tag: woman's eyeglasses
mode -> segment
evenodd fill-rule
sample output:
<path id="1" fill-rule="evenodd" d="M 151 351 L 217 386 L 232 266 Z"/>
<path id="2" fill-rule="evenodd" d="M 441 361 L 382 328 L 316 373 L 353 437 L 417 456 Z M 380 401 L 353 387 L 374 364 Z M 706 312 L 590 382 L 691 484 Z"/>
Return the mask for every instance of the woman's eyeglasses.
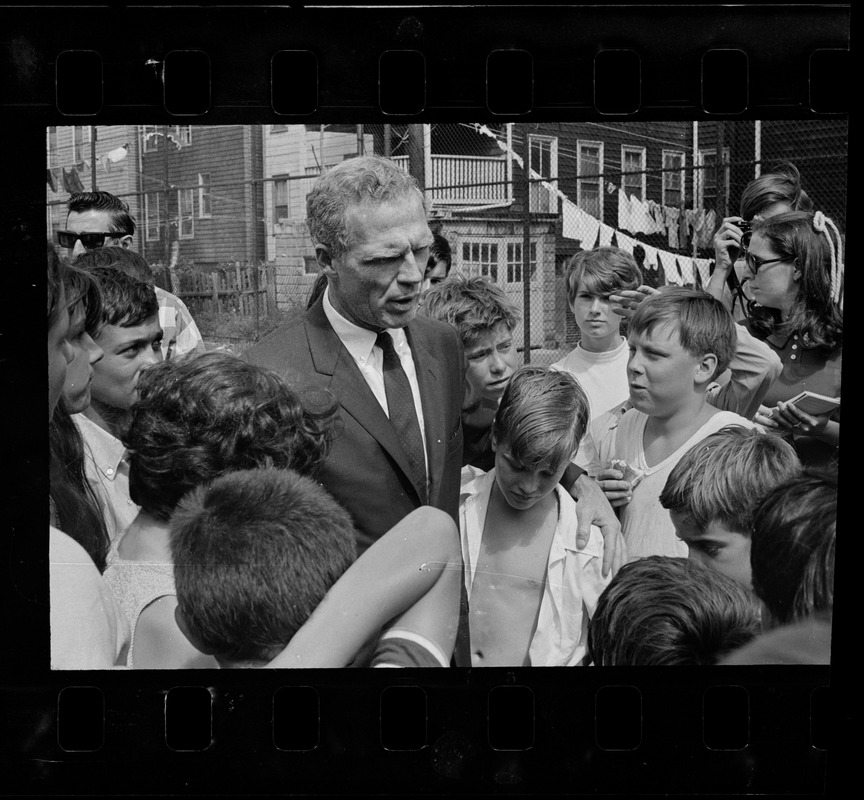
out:
<path id="1" fill-rule="evenodd" d="M 57 231 L 57 241 L 61 246 L 72 250 L 79 239 L 87 250 L 97 249 L 104 246 L 106 238 L 119 236 L 117 233 L 109 232 L 95 232 L 77 233 L 70 231 Z"/>
<path id="2" fill-rule="evenodd" d="M 784 257 L 769 259 L 762 259 L 753 255 L 749 252 L 745 252 L 745 260 L 748 268 L 754 275 L 764 266 L 776 263 L 788 262 L 790 260 Z"/>

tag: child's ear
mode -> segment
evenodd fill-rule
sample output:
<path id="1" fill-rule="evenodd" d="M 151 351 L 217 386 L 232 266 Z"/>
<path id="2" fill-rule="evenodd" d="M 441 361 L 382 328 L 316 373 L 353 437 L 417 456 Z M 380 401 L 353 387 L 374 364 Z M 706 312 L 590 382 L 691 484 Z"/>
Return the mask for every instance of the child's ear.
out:
<path id="1" fill-rule="evenodd" d="M 175 621 L 181 631 L 193 647 L 205 655 L 214 655 L 216 650 L 203 644 L 197 636 L 191 631 L 178 604 L 174 610 Z"/>
<path id="2" fill-rule="evenodd" d="M 695 382 L 698 384 L 704 384 L 714 379 L 718 361 L 717 356 L 711 352 L 703 355 L 698 364 L 695 375 Z"/>
<path id="3" fill-rule="evenodd" d="M 493 426 L 490 433 L 490 442 L 491 448 L 493 453 L 497 451 L 497 439 L 496 432 Z"/>

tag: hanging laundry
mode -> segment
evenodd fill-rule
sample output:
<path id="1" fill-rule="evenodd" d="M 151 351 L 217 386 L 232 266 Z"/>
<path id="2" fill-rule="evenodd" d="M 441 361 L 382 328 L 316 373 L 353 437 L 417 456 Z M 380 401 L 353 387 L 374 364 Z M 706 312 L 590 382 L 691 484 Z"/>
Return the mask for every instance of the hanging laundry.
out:
<path id="1" fill-rule="evenodd" d="M 635 234 L 640 233 L 646 233 L 648 210 L 647 205 L 641 199 L 634 195 L 630 195 L 629 200 L 630 206 L 631 232 Z"/>
<path id="2" fill-rule="evenodd" d="M 600 246 L 612 246 L 612 238 L 615 231 L 613 228 L 601 222 L 599 232 L 599 242 Z"/>
<path id="3" fill-rule="evenodd" d="M 81 181 L 76 168 L 72 166 L 69 170 L 63 169 L 63 183 L 65 190 L 71 194 L 84 191 L 84 187 Z"/>
<path id="4" fill-rule="evenodd" d="M 680 210 L 677 208 L 665 207 L 664 212 L 667 235 L 667 237 L 670 248 L 678 249 L 679 245 L 679 224 Z"/>
<path id="5" fill-rule="evenodd" d="M 659 259 L 663 274 L 665 278 L 665 283 L 670 283 L 674 284 L 678 281 L 680 272 L 677 267 L 677 260 L 674 254 L 663 251 L 659 251 Z"/>
<path id="6" fill-rule="evenodd" d="M 51 169 L 46 169 L 46 177 L 47 183 L 50 188 L 52 192 L 57 192 L 57 185 L 55 181 L 54 176 Z"/>
<path id="7" fill-rule="evenodd" d="M 128 154 L 129 143 L 128 142 L 123 145 L 112 150 L 105 154 L 105 159 L 109 162 L 116 163 L 126 158 Z"/>
<path id="8" fill-rule="evenodd" d="M 645 255 L 644 267 L 647 269 L 655 270 L 657 269 L 658 253 L 659 251 L 655 248 L 647 244 L 643 244 Z"/>
<path id="9" fill-rule="evenodd" d="M 629 201 L 626 194 L 623 189 L 618 189 L 618 228 L 624 230 L 630 230 L 630 208 Z"/>
<path id="10" fill-rule="evenodd" d="M 694 260 L 695 275 L 697 276 L 697 285 L 700 289 L 707 284 L 709 280 L 711 271 L 709 259 L 700 258 Z"/>
<path id="11" fill-rule="evenodd" d="M 616 238 L 618 243 L 618 247 L 628 252 L 632 253 L 639 242 L 633 238 L 630 237 L 620 231 L 616 232 Z"/>

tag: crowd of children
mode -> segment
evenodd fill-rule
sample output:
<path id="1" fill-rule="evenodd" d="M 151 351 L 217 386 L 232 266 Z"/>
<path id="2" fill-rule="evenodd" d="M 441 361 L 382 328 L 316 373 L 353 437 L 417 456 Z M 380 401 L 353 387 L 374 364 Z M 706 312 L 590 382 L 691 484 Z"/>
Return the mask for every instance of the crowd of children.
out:
<path id="1" fill-rule="evenodd" d="M 741 218 L 728 218 L 715 239 L 721 271 L 729 272 L 736 247 L 750 272 L 748 317 L 737 324 L 719 278 L 708 292 L 686 287 L 648 288 L 632 255 L 612 246 L 579 252 L 568 265 L 564 285 L 580 337 L 575 349 L 550 367 L 518 364 L 516 307 L 492 280 L 453 273 L 447 240 L 436 234 L 423 283 L 421 313 L 455 327 L 464 351 L 466 375 L 461 422 L 464 440 L 458 520 L 432 506 L 420 506 L 360 553 L 353 518 L 315 479 L 344 423 L 332 396 L 300 386 L 229 352 L 202 352 L 184 311 L 171 328 L 144 261 L 123 247 L 95 248 L 69 264 L 48 250 L 48 311 L 52 664 L 53 668 L 444 667 L 454 664 L 457 639 L 467 639 L 471 666 L 689 665 L 763 663 L 829 663 L 836 526 L 839 410 L 809 415 L 787 402 L 802 387 L 839 397 L 842 314 L 842 249 L 820 214 L 772 206 L 765 218 L 749 213 L 753 234 L 742 239 Z M 600 497 L 621 524 L 623 550 L 602 533 L 578 498 Z"/>

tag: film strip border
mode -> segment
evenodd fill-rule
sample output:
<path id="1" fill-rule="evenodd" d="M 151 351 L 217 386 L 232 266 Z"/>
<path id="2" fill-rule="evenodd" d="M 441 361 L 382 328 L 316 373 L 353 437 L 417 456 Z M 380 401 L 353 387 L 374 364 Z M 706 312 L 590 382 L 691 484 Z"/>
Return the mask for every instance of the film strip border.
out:
<path id="1" fill-rule="evenodd" d="M 648 681 L 637 671 L 624 669 L 611 676 L 601 670 L 539 670 L 526 677 L 501 670 L 473 671 L 471 677 L 385 670 L 358 685 L 339 671 L 310 672 L 290 682 L 233 672 L 219 677 L 217 685 L 191 685 L 190 672 L 159 680 L 130 680 L 101 687 L 92 685 L 93 674 L 58 691 L 34 690 L 26 697 L 3 692 L 6 761 L 21 786 L 54 785 L 69 793 L 124 788 L 137 794 L 187 792 L 240 792 L 251 796 L 269 788 L 292 793 L 399 791 L 409 792 L 533 790 L 578 792 L 820 794 L 825 790 L 829 750 L 835 741 L 825 686 L 809 687 L 819 679 L 814 671 L 779 683 L 765 670 L 730 668 L 730 682 L 693 681 L 691 670 L 675 670 L 662 681 Z M 32 707 L 43 709 L 34 720 Z"/>
<path id="2" fill-rule="evenodd" d="M 3 51 L 5 79 L 0 105 L 16 108 L 55 110 L 68 117 L 135 118 L 164 112 L 201 122 L 226 115 L 243 122 L 302 121 L 323 115 L 330 121 L 357 120 L 371 114 L 403 117 L 472 118 L 482 114 L 577 119 L 586 115 L 692 117 L 702 115 L 828 115 L 848 112 L 849 7 L 828 5 L 715 7 L 675 6 L 437 8 L 150 8 L 53 10 L 18 9 Z M 62 25 L 44 26 L 46 13 L 62 20 Z"/>

